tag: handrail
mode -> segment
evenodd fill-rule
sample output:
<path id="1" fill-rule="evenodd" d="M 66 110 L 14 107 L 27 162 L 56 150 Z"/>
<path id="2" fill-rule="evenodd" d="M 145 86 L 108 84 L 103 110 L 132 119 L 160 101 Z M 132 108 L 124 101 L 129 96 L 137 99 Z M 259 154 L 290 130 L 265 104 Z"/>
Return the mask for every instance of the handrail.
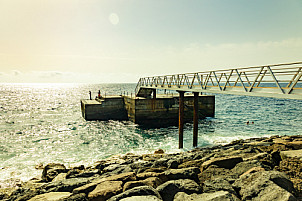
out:
<path id="1" fill-rule="evenodd" d="M 150 88 L 198 92 L 221 93 L 232 94 L 256 96 L 260 96 L 282 98 L 302 99 L 302 62 L 294 62 L 296 63 L 277 64 L 260 66 L 237 68 L 191 73 L 184 73 L 180 74 L 156 76 L 140 78 L 135 89 L 135 94 L 138 95 L 140 88 Z"/>

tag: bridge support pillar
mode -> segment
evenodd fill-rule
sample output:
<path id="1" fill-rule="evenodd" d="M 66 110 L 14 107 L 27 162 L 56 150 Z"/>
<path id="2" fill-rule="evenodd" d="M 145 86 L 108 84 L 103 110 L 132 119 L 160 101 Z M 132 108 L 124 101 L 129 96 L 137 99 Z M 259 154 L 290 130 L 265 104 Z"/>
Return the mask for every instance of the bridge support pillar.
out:
<path id="1" fill-rule="evenodd" d="M 184 119 L 184 93 L 186 92 L 182 91 L 178 91 L 179 95 L 179 147 L 180 149 L 183 148 L 183 135 Z"/>
<path id="2" fill-rule="evenodd" d="M 156 99 L 156 89 L 152 89 L 153 97 L 153 99 Z"/>
<path id="3" fill-rule="evenodd" d="M 193 116 L 193 147 L 197 147 L 198 141 L 198 118 L 199 120 L 198 112 L 199 108 L 198 110 L 199 94 L 198 92 L 194 92 L 194 99 Z"/>

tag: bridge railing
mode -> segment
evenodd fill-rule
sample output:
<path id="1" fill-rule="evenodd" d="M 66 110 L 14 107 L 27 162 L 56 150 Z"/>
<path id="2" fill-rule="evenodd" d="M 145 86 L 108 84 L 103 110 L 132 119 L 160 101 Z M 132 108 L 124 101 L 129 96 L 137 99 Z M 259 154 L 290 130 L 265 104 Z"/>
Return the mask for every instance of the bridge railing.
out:
<path id="1" fill-rule="evenodd" d="M 261 96 L 287 98 L 302 99 L 302 62 L 297 62 L 295 63 L 279 64 L 273 65 L 239 68 L 201 72 L 170 75 L 166 75 L 140 78 L 135 91 L 137 95 L 140 89 L 141 88 L 150 88 L 165 89 L 185 91 L 199 92 L 222 93 L 242 95 Z"/>

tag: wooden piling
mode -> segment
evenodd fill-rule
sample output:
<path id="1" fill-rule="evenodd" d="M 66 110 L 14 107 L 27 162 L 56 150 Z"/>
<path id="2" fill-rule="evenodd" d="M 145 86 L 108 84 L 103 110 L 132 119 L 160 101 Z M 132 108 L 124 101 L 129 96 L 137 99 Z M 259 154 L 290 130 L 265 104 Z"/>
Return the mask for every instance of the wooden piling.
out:
<path id="1" fill-rule="evenodd" d="M 197 147 L 198 141 L 198 120 L 199 118 L 198 113 L 198 109 L 199 93 L 198 92 L 194 92 L 194 99 L 193 116 L 193 147 Z"/>
<path id="2" fill-rule="evenodd" d="M 183 148 L 183 134 L 184 118 L 184 93 L 186 92 L 182 91 L 178 91 L 179 93 L 179 147 L 180 149 Z"/>

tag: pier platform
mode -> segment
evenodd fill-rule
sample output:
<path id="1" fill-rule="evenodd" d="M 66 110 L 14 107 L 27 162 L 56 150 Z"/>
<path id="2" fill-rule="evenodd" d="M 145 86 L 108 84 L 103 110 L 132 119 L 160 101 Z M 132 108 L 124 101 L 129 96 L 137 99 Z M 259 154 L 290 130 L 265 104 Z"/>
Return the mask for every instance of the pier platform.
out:
<path id="1" fill-rule="evenodd" d="M 102 121 L 111 120 L 128 120 L 145 127 L 164 127 L 173 125 L 177 126 L 179 121 L 179 96 L 168 94 L 157 94 L 156 97 L 147 97 L 115 96 L 108 96 L 91 100 L 81 100 L 81 104 L 82 116 L 87 120 L 98 120 Z M 215 109 L 215 96 L 211 95 L 198 95 L 198 119 L 203 119 L 206 117 L 214 117 Z M 194 95 L 184 95 L 184 122 L 193 122 L 194 102 Z"/>

